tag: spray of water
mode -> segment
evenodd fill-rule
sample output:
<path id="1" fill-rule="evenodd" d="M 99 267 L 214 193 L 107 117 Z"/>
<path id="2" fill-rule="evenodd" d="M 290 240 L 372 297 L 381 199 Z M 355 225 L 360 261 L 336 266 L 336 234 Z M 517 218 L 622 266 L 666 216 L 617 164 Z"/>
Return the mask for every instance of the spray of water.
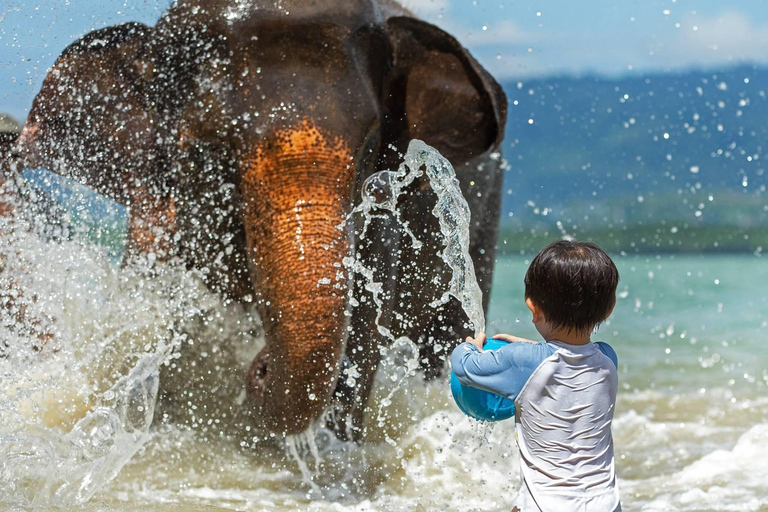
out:
<path id="1" fill-rule="evenodd" d="M 415 180 L 426 174 L 438 201 L 431 212 L 438 219 L 445 246 L 439 255 L 451 270 L 452 276 L 448 287 L 439 299 L 432 302 L 431 307 L 437 308 L 447 303 L 452 296 L 460 302 L 475 332 L 482 332 L 485 328 L 485 316 L 482 307 L 482 293 L 477 282 L 473 263 L 469 253 L 469 229 L 471 212 L 463 196 L 452 165 L 438 151 L 419 140 L 412 140 L 397 171 L 383 170 L 369 176 L 363 184 L 361 202 L 351 213 L 363 215 L 363 227 L 360 236 L 363 240 L 373 219 L 390 216 L 396 220 L 416 251 L 424 250 L 422 243 L 403 219 L 397 207 L 398 200 Z M 400 452 L 397 442 L 385 430 L 385 424 L 391 420 L 387 412 L 396 393 L 419 370 L 418 347 L 410 338 L 403 336 L 396 338 L 389 329 L 381 324 L 383 313 L 383 283 L 375 281 L 374 269 L 366 266 L 359 256 L 345 258 L 343 264 L 354 274 L 360 277 L 377 310 L 375 323 L 380 334 L 389 341 L 389 345 L 381 348 L 383 366 L 396 361 L 395 368 L 389 368 L 387 373 L 392 384 L 386 395 L 378 400 L 376 419 L 378 427 L 384 430 L 384 440 Z"/>
<path id="2" fill-rule="evenodd" d="M 75 507 L 88 501 L 108 484 L 148 441 L 160 390 L 181 381 L 168 394 L 182 397 L 189 410 L 185 422 L 204 435 L 238 404 L 223 407 L 217 414 L 201 410 L 212 405 L 192 396 L 190 384 L 210 385 L 211 369 L 221 379 L 223 369 L 232 365 L 214 354 L 224 342 L 235 339 L 234 331 L 246 329 L 257 339 L 262 335 L 239 311 L 228 312 L 194 274 L 176 267 L 143 260 L 124 267 L 117 265 L 114 250 L 94 245 L 93 240 L 73 241 L 67 233 L 56 233 L 55 241 L 34 231 L 35 218 L 0 219 L 4 240 L 0 277 L 4 290 L 25 290 L 14 298 L 26 315 L 23 322 L 16 318 L 4 319 L 0 340 L 0 470 L 1 502 L 23 507 L 54 506 Z M 360 205 L 354 211 L 364 216 L 366 227 L 376 215 L 396 217 L 415 250 L 426 250 L 399 213 L 396 202 L 410 182 L 426 174 L 438 198 L 434 211 L 446 241 L 441 257 L 454 270 L 450 287 L 433 306 L 437 307 L 454 297 L 462 303 L 475 330 L 483 329 L 482 300 L 468 253 L 469 212 L 450 164 L 433 149 L 414 140 L 396 172 L 383 171 L 368 178 Z M 381 353 L 391 367 L 382 372 L 387 384 L 372 420 L 381 438 L 398 459 L 402 457 L 397 423 L 404 408 L 397 391 L 412 382 L 419 366 L 417 344 L 405 337 L 397 337 L 381 324 L 383 287 L 359 258 L 349 258 L 343 263 L 362 279 L 378 310 L 379 333 L 391 342 Z M 359 476 L 360 468 L 368 468 L 367 451 L 343 445 L 320 429 L 286 441 L 287 451 L 297 463 L 311 492 L 317 496 L 323 472 L 332 467 L 343 483 L 329 491 L 348 495 L 347 484 L 364 492 L 373 482 Z M 52 334 L 52 342 L 41 350 L 35 348 L 36 333 Z M 40 191 L 24 190 L 26 209 Z M 244 350 L 259 351 L 254 340 L 244 340 Z M 239 381 L 218 386 L 237 388 Z M 253 355 L 237 355 L 246 363 Z M 87 214 L 93 207 L 78 208 Z M 194 331 L 196 344 L 188 336 Z M 163 387 L 160 375 L 164 366 Z"/>
<path id="3" fill-rule="evenodd" d="M 147 269 L 120 269 L 114 265 L 114 253 L 70 240 L 50 242 L 50 231 L 41 235 L 35 231 L 36 215 L 44 215 L 35 206 L 37 192 L 21 180 L 5 182 L 4 197 L 25 197 L 25 207 L 16 218 L 0 218 L 0 230 L 3 234 L 0 276 L 4 300 L 13 300 L 12 307 L 2 307 L 4 318 L 0 332 L 3 343 L 0 364 L 0 503 L 37 507 L 82 505 L 111 480 L 148 440 L 159 389 L 159 371 L 181 344 L 185 336 L 173 329 L 173 322 L 158 322 L 158 317 L 184 317 L 171 306 L 165 311 L 131 299 L 149 284 Z M 162 275 L 154 279 L 162 288 Z M 119 295 L 129 298 L 121 302 Z"/>
<path id="4" fill-rule="evenodd" d="M 420 249 L 422 244 L 401 217 L 397 207 L 397 200 L 408 186 L 425 173 L 437 198 L 437 203 L 432 212 L 438 220 L 446 244 L 440 256 L 453 272 L 448 288 L 439 300 L 432 302 L 432 307 L 438 307 L 448 302 L 452 296 L 461 303 L 476 333 L 485 331 L 485 317 L 482 307 L 482 293 L 477 282 L 473 263 L 469 253 L 470 236 L 469 231 L 471 213 L 467 203 L 461 192 L 458 179 L 450 162 L 436 150 L 419 140 L 412 140 L 396 173 L 385 169 L 372 175 L 364 182 L 361 203 L 354 211 L 364 215 L 365 221 L 362 236 L 364 238 L 371 220 L 385 211 L 394 216 L 411 239 L 415 249 Z M 371 281 L 372 272 L 366 270 L 357 262 L 346 261 L 352 270 L 361 274 L 367 279 L 366 289 L 375 288 Z M 381 313 L 380 302 L 376 303 Z"/>

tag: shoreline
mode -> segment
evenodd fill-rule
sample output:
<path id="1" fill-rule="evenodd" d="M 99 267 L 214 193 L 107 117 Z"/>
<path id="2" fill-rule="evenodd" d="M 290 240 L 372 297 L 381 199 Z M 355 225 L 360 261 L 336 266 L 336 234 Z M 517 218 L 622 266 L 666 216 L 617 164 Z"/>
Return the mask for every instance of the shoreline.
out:
<path id="1" fill-rule="evenodd" d="M 760 257 L 764 250 L 768 251 L 768 228 L 761 227 L 713 226 L 701 226 L 681 228 L 670 228 L 669 223 L 629 228 L 622 226 L 611 229 L 582 230 L 574 232 L 560 232 L 557 228 L 541 227 L 526 228 L 514 226 L 502 226 L 499 231 L 497 246 L 497 255 L 523 255 L 529 253 L 534 254 L 549 243 L 566 237 L 595 243 L 611 254 L 674 254 L 697 255 L 752 255 Z"/>

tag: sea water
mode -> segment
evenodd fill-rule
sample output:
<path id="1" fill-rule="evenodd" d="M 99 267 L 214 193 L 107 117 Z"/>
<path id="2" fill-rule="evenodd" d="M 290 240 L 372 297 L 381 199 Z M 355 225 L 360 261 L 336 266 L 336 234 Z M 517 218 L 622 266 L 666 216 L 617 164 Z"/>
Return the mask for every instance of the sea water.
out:
<path id="1" fill-rule="evenodd" d="M 243 407 L 242 372 L 264 341 L 254 312 L 209 294 L 196 275 L 177 264 L 115 267 L 108 252 L 88 244 L 52 241 L 28 232 L 16 232 L 13 246 L 26 293 L 38 295 L 41 318 L 61 339 L 56 352 L 35 352 L 8 333 L 0 366 L 0 415 L 0 505 L 11 509 L 118 510 L 379 510 L 507 510 L 520 482 L 512 422 L 502 422 L 488 430 L 464 416 L 451 401 L 446 377 L 426 384 L 416 372 L 402 370 L 399 351 L 389 351 L 371 400 L 374 411 L 385 402 L 388 422 L 370 413 L 363 445 L 343 444 L 327 431 L 317 430 L 310 444 L 295 444 L 296 458 L 289 455 L 282 441 L 252 430 L 239 412 Z M 768 268 L 758 256 L 613 255 L 621 274 L 616 311 L 594 337 L 611 343 L 619 354 L 620 390 L 614 427 L 618 473 L 624 511 L 768 510 L 768 397 L 768 361 L 762 337 L 768 325 Z M 522 298 L 522 279 L 530 257 L 499 257 L 486 330 L 536 337 Z M 133 422 L 115 424 L 112 412 Z"/>

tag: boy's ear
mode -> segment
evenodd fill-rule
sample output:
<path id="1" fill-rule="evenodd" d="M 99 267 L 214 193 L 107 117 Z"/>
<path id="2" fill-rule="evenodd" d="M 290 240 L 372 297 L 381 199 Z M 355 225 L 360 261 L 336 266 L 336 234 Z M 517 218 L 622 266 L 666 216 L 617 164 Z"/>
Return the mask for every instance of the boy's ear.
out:
<path id="1" fill-rule="evenodd" d="M 544 320 L 544 316 L 543 312 L 540 307 L 533 302 L 530 298 L 526 298 L 526 304 L 532 314 L 532 319 L 533 323 L 537 323 Z"/>

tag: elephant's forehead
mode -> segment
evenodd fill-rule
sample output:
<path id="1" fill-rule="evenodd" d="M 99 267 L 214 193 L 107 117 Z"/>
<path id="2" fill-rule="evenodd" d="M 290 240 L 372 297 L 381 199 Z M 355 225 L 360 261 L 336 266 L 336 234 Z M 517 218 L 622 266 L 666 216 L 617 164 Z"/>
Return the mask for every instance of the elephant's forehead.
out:
<path id="1" fill-rule="evenodd" d="M 178 0 L 172 9 L 176 14 L 187 13 L 198 14 L 209 19 L 226 20 L 235 23 L 268 23 L 272 21 L 283 23 L 329 23 L 346 26 L 352 28 L 380 21 L 379 10 L 374 0 Z"/>

